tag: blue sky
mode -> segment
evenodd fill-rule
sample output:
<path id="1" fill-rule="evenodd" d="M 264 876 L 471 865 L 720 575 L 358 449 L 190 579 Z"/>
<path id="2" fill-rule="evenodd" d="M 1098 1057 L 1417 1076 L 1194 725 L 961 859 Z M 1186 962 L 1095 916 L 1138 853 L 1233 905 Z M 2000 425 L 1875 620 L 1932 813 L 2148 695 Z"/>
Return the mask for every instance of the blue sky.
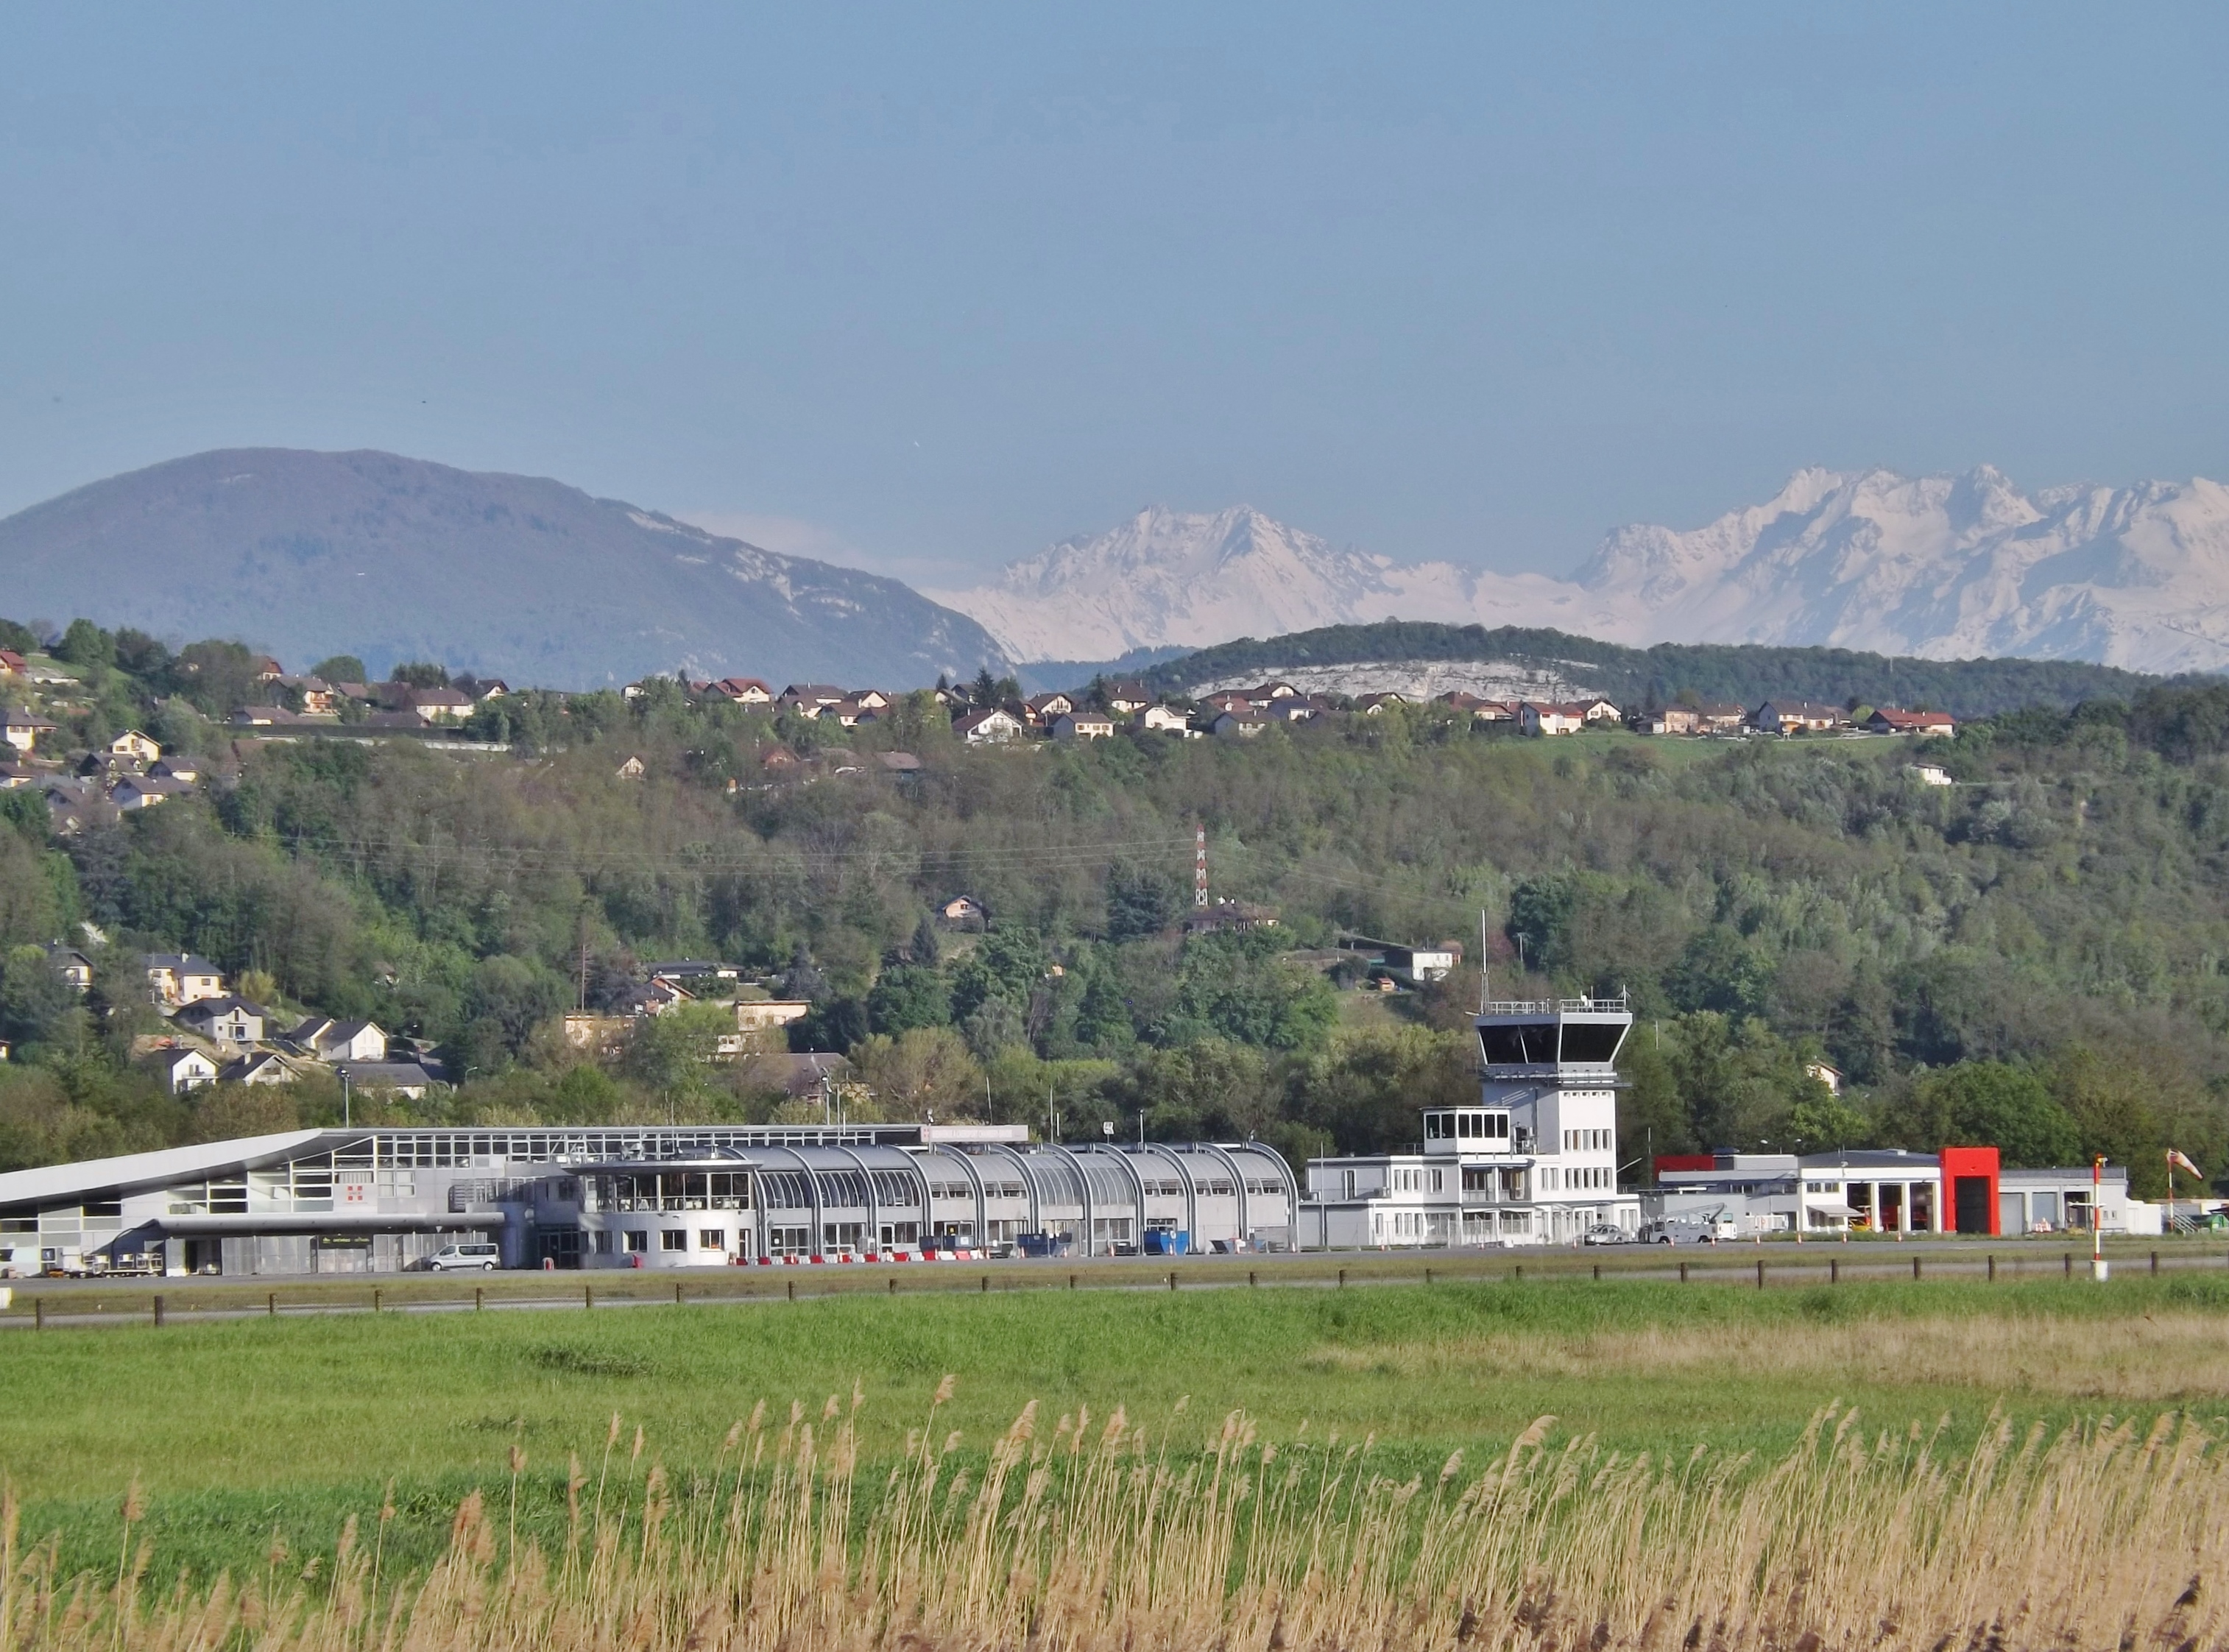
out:
<path id="1" fill-rule="evenodd" d="M 1941 470 L 1992 461 L 2022 484 L 2229 474 L 2227 12 L 2193 7 L 1536 8 L 382 6 L 12 9 L 0 37 L 0 512 L 117 471 L 217 446 L 379 447 L 466 466 L 530 472 L 938 584 L 1156 503 L 1205 510 L 1243 500 L 1342 543 L 1481 567 L 1565 569 L 1621 521 L 1695 522 L 1769 494 L 1801 464 Z"/>

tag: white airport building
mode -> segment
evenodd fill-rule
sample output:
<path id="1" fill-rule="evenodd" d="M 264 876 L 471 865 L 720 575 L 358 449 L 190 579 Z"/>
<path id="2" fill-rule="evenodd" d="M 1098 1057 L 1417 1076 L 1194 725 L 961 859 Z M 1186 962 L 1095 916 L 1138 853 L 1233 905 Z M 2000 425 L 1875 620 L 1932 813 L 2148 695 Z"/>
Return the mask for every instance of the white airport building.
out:
<path id="1" fill-rule="evenodd" d="M 1424 1109 L 1422 1143 L 1411 1153 L 1311 1159 L 1299 1209 L 1298 1243 L 1307 1250 L 1565 1244 L 1599 1226 L 1635 1232 L 1641 1217 L 1637 1195 L 1619 1192 L 1616 1057 L 1633 1023 L 1629 1007 L 1622 998 L 1493 1002 L 1475 1021 L 1484 1071 L 1478 1106 Z"/>
<path id="2" fill-rule="evenodd" d="M 796 1259 L 916 1256 L 931 1248 L 996 1248 L 1025 1242 L 1072 1254 L 1291 1249 L 1298 1187 L 1279 1154 L 1259 1143 L 1040 1143 L 1021 1125 L 872 1125 L 310 1129 L 0 1173 L 0 1270 L 15 1276 L 115 1270 L 234 1275 L 394 1272 L 459 1239 L 494 1239 L 505 1268 L 703 1267 Z"/>

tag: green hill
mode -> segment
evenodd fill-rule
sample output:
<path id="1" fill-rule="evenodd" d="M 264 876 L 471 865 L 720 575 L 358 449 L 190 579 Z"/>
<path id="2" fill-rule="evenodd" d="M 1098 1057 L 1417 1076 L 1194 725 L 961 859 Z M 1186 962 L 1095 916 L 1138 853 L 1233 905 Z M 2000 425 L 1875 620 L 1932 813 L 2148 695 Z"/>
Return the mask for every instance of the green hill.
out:
<path id="1" fill-rule="evenodd" d="M 1684 690 L 1707 700 L 1738 701 L 1751 706 L 1776 696 L 1838 704 L 1888 704 L 1944 710 L 1971 718 L 2039 704 L 2064 710 L 2089 700 L 2128 700 L 2167 679 L 2084 662 L 2009 659 L 1941 661 L 1820 647 L 1663 644 L 1640 650 L 1549 630 L 1389 620 L 1373 625 L 1334 627 L 1266 640 L 1240 639 L 1153 667 L 1146 679 L 1160 691 L 1176 693 L 1204 683 L 1314 666 L 1400 662 L 1478 661 L 1555 666 L 1624 705 L 1669 704 Z"/>

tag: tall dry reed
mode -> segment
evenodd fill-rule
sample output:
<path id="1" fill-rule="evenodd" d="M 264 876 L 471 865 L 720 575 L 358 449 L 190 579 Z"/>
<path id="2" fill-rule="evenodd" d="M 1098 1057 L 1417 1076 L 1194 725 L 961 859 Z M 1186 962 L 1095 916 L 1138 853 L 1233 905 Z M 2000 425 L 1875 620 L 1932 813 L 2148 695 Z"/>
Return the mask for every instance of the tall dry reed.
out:
<path id="1" fill-rule="evenodd" d="M 1940 1430 L 1869 1434 L 1854 1412 L 1826 1407 L 1777 1462 L 1708 1453 L 1628 1456 L 1582 1437 L 1551 1444 L 1547 1417 L 1482 1463 L 1452 1456 L 1436 1476 L 1397 1479 L 1373 1471 L 1371 1441 L 1270 1443 L 1236 1413 L 1202 1443 L 1180 1415 L 1153 1430 L 1079 1411 L 1046 1425 L 1033 1405 L 985 1452 L 965 1453 L 939 1417 L 950 1382 L 887 1475 L 860 1475 L 857 1396 L 770 1424 L 761 1405 L 683 1491 L 636 1441 L 623 1463 L 616 1416 L 594 1473 L 570 1463 L 568 1536 L 550 1552 L 517 1537 L 517 1456 L 510 1463 L 508 1508 L 472 1495 L 456 1513 L 445 1558 L 401 1589 L 378 1578 L 389 1503 L 369 1546 L 351 1520 L 336 1547 L 298 1571 L 277 1540 L 260 1574 L 151 1594 L 126 1523 L 125 1563 L 112 1575 L 56 1576 L 54 1544 L 19 1551 L 13 1499 L 5 1508 L 0 1652 L 51 1648 L 464 1652 L 468 1649 L 1101 1649 L 1291 1652 L 1302 1649 L 1519 1648 L 1545 1652 L 1854 1648 L 1975 1652 L 2027 1647 L 2198 1652 L 2229 1637 L 2229 1437 L 2174 1415 L 2146 1427 L 2104 1417 L 2052 1434 L 1996 1416 L 1971 1450 L 1944 1456 Z"/>

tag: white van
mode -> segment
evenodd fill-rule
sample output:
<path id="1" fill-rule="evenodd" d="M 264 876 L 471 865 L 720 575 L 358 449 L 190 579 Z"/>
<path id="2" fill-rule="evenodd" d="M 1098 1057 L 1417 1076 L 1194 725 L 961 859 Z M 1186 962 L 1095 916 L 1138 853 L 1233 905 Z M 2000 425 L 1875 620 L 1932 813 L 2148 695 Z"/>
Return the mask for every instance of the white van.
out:
<path id="1" fill-rule="evenodd" d="M 494 1272 L 500 1265 L 500 1249 L 495 1243 L 480 1241 L 453 1244 L 422 1259 L 419 1265 L 425 1270 L 438 1271 L 477 1270 Z"/>

